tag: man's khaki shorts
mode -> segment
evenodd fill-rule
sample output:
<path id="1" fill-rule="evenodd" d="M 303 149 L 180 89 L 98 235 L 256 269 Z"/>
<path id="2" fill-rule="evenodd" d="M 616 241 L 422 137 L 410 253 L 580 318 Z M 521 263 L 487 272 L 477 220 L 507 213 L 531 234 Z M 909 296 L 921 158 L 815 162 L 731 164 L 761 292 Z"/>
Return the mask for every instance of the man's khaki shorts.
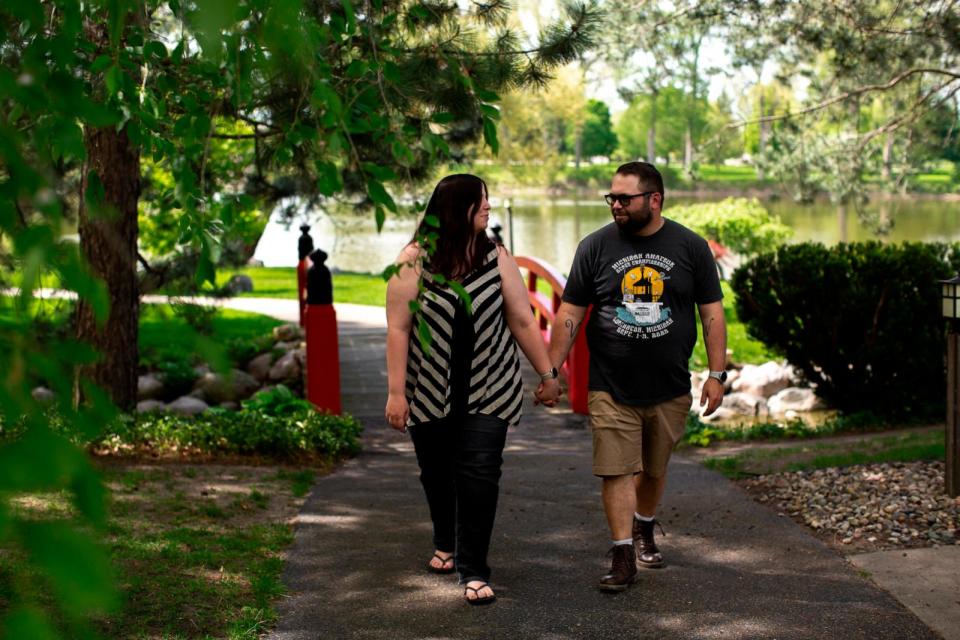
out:
<path id="1" fill-rule="evenodd" d="M 650 476 L 659 478 L 664 476 L 673 449 L 683 436 L 687 417 L 692 404 L 692 394 L 687 394 L 656 405 L 642 407 L 625 405 L 616 402 L 609 393 L 601 391 L 590 391 L 588 395 L 588 405 L 593 436 L 593 474 L 599 476 L 617 476 L 637 473 L 641 471 Z"/>

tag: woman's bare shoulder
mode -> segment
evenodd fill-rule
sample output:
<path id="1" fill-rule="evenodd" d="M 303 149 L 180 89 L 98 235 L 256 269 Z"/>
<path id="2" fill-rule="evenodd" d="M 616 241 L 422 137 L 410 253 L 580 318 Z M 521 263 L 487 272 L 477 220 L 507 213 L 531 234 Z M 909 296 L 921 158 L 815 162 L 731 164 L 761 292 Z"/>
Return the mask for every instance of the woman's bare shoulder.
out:
<path id="1" fill-rule="evenodd" d="M 411 241 L 402 249 L 395 263 L 406 263 L 413 262 L 420 258 L 424 257 L 426 254 L 425 250 L 415 241 Z"/>

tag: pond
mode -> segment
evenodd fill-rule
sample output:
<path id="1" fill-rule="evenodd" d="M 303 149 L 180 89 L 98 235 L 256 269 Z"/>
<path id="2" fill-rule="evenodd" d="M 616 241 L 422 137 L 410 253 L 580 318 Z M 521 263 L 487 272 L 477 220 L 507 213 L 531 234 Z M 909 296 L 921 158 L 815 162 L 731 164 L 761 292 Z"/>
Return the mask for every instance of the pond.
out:
<path id="1" fill-rule="evenodd" d="M 365 215 L 347 214 L 329 216 L 320 213 L 297 219 L 288 228 L 277 221 L 277 213 L 268 224 L 253 257 L 268 266 L 292 266 L 296 264 L 298 227 L 305 220 L 313 226 L 311 233 L 317 246 L 330 254 L 327 265 L 346 271 L 377 273 L 393 260 L 412 235 L 416 224 L 414 218 L 391 216 L 387 221 L 382 232 L 377 233 L 372 214 Z M 598 195 L 595 200 L 517 199 L 512 202 L 514 254 L 540 257 L 566 273 L 580 238 L 610 222 L 609 209 Z M 886 242 L 915 241 L 960 241 L 960 201 L 903 198 L 899 199 L 873 201 L 866 206 L 867 210 L 892 223 L 891 231 L 881 239 Z M 878 239 L 851 208 L 845 210 L 825 201 L 803 206 L 787 200 L 764 201 L 768 210 L 794 231 L 793 242 L 815 241 L 827 244 Z M 490 222 L 499 221 L 509 246 L 509 220 L 502 201 L 494 198 Z M 663 213 L 668 218 L 670 205 L 692 202 L 689 198 L 669 199 Z M 720 198 L 702 198 L 697 201 L 709 201 Z"/>

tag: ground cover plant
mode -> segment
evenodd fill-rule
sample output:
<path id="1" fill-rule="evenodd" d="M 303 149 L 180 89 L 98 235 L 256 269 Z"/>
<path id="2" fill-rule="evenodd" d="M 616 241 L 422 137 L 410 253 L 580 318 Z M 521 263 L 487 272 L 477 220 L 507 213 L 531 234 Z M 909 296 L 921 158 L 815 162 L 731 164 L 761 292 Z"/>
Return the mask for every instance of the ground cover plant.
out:
<path id="1" fill-rule="evenodd" d="M 79 626 L 106 638 L 229 638 L 233 640 L 255 640 L 277 616 L 271 604 L 284 591 L 280 579 L 284 551 L 293 540 L 292 521 L 313 479 L 315 470 L 290 467 L 157 464 L 103 460 L 96 465 L 110 492 L 106 527 L 95 535 L 108 550 L 117 586 L 117 602 L 108 614 L 88 618 Z M 36 580 L 20 549 L 0 547 L 0 612 L 25 603 L 46 611 L 52 598 L 43 581 Z M 38 493 L 19 496 L 11 502 L 17 513 L 34 522 L 76 521 L 76 513 L 65 493 Z"/>
<path id="2" fill-rule="evenodd" d="M 879 433 L 806 441 L 799 443 L 781 443 L 769 446 L 756 445 L 743 448 L 732 453 L 726 452 L 724 447 L 706 451 L 704 457 L 698 456 L 704 465 L 719 472 L 732 479 L 790 471 L 800 471 L 886 462 L 912 462 L 922 460 L 943 460 L 945 455 L 944 433 L 941 427 L 936 427 L 895 433 Z"/>

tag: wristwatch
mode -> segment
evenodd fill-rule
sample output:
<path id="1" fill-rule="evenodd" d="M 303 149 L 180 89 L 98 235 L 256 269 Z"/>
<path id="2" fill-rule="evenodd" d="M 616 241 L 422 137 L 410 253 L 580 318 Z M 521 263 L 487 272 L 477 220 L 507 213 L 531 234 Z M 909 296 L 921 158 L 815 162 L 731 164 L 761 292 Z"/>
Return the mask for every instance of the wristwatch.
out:
<path id="1" fill-rule="evenodd" d="M 546 381 L 552 379 L 558 378 L 559 373 L 556 367 L 552 367 L 549 371 L 541 374 L 539 374 L 541 381 Z"/>
<path id="2" fill-rule="evenodd" d="M 710 371 L 708 377 L 718 380 L 721 384 L 726 382 L 728 376 L 727 371 L 723 370 L 724 371 Z"/>

